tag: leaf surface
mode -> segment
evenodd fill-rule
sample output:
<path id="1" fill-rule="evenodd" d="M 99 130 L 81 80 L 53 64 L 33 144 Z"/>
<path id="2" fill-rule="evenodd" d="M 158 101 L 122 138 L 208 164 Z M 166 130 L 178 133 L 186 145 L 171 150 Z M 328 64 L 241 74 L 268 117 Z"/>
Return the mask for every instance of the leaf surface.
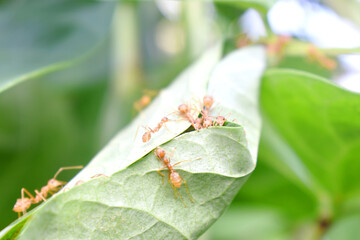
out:
<path id="1" fill-rule="evenodd" d="M 262 47 L 252 47 L 238 50 L 227 56 L 219 63 L 221 47 L 217 46 L 206 53 L 201 59 L 188 69 L 152 103 L 134 123 L 117 135 L 101 153 L 68 185 L 71 189 L 58 194 L 36 209 L 21 231 L 17 239 L 37 239 L 41 236 L 48 239 L 196 239 L 214 222 L 218 219 L 231 202 L 256 165 L 256 158 L 252 154 L 257 148 L 256 136 L 258 137 L 259 130 L 252 132 L 256 127 L 261 127 L 257 111 L 251 108 L 257 106 L 256 97 L 251 95 L 256 93 L 260 78 L 265 66 L 265 53 Z M 248 119 L 238 121 L 245 125 L 231 124 L 224 126 L 187 132 L 175 137 L 189 127 L 189 123 L 185 121 L 175 121 L 168 125 L 169 131 L 163 129 L 146 144 L 141 142 L 141 136 L 133 137 L 139 124 L 152 124 L 181 103 L 192 99 L 195 103 L 205 94 L 207 87 L 218 104 L 213 111 L 231 111 L 237 118 L 244 117 L 249 110 Z M 151 151 L 160 144 L 169 152 L 175 152 L 171 158 L 172 164 L 183 160 L 198 159 L 176 165 L 175 169 L 188 184 L 194 203 L 191 203 L 183 184 L 179 191 L 187 207 L 185 207 L 179 198 L 175 198 L 173 189 L 168 185 L 168 170 L 161 171 L 165 176 L 165 184 L 161 183 L 162 178 L 157 171 L 163 166 Z M 237 100 L 245 102 L 255 101 L 243 110 Z M 97 178 L 87 181 L 90 176 L 100 173 L 110 176 Z M 85 180 L 85 183 L 72 187 L 77 180 Z M 223 98 L 217 92 L 229 95 Z M 6 239 L 6 232 L 3 232 L 3 239 Z M 254 118 L 250 125 L 249 118 Z M 248 91 L 250 97 L 243 93 Z M 247 84 L 242 81 L 253 81 Z"/>

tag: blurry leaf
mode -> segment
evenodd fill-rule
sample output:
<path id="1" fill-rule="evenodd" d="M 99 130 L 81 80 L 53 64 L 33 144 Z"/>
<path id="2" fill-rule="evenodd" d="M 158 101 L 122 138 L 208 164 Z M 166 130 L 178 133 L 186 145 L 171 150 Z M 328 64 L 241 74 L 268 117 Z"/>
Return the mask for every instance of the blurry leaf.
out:
<path id="1" fill-rule="evenodd" d="M 281 60 L 277 66 L 279 68 L 283 68 L 299 70 L 310 73 L 318 75 L 322 77 L 329 78 L 333 75 L 333 71 L 327 69 L 323 67 L 318 63 L 316 62 L 312 62 L 308 59 L 303 57 L 304 56 L 285 56 L 283 60 L 282 58 Z"/>
<path id="2" fill-rule="evenodd" d="M 180 174 L 187 182 L 195 203 L 191 203 L 183 186 L 179 191 L 189 207 L 185 208 L 180 200 L 174 198 L 174 193 L 170 186 L 161 184 L 161 176 L 156 172 L 162 165 L 150 151 L 156 146 L 173 138 L 175 131 L 178 135 L 190 125 L 186 122 L 173 122 L 167 127 L 172 131 L 162 130 L 153 136 L 148 144 L 142 143 L 139 136 L 132 142 L 137 124 L 149 122 L 151 126 L 167 113 L 170 108 L 174 108 L 191 97 L 200 97 L 206 92 L 206 83 L 213 68 L 219 57 L 219 46 L 209 51 L 196 63 L 187 70 L 146 109 L 134 123 L 119 134 L 72 182 L 69 186 L 78 180 L 86 180 L 94 174 L 103 173 L 112 176 L 94 179 L 59 194 L 45 203 L 35 210 L 19 235 L 19 239 L 41 238 L 41 236 L 69 239 L 143 238 L 148 239 L 196 239 L 218 218 L 230 203 L 255 166 L 260 123 L 257 112 L 253 107 L 257 106 L 256 95 L 260 77 L 265 65 L 265 56 L 264 49 L 259 47 L 246 48 L 232 53 L 216 66 L 210 79 L 209 92 L 214 91 L 214 96 L 218 106 L 214 108 L 233 112 L 243 126 L 219 127 L 183 134 L 163 146 L 169 151 L 176 149 L 172 162 L 201 157 L 201 159 L 176 166 Z M 2 232 L 2 237 L 6 237 L 7 232 Z M 239 101 L 249 104 L 245 107 Z M 222 97 L 220 93 L 228 95 Z"/>
<path id="3" fill-rule="evenodd" d="M 273 141 L 274 137 L 269 136 L 272 145 L 277 144 L 274 149 L 278 149 L 282 145 L 291 149 L 293 156 L 288 155 L 284 160 L 293 170 L 297 176 L 304 175 L 300 179 L 308 186 L 315 184 L 326 190 L 334 196 L 339 196 L 350 191 L 356 191 L 357 185 L 360 181 L 360 177 L 357 173 L 360 168 L 360 164 L 356 163 L 356 158 L 360 153 L 360 144 L 358 140 L 360 133 L 360 95 L 348 91 L 315 76 L 299 72 L 287 70 L 275 70 L 266 72 L 262 87 L 261 103 L 265 117 L 276 131 L 283 142 Z M 295 163 L 299 165 L 295 170 Z M 351 168 L 346 167 L 351 163 Z M 300 173 L 302 167 L 304 172 Z"/>
<path id="4" fill-rule="evenodd" d="M 233 7 L 237 7 L 243 9 L 253 8 L 257 10 L 264 15 L 266 15 L 267 11 L 274 5 L 277 0 L 236 0 L 238 1 L 230 0 L 215 0 L 215 3 L 218 5 L 228 5 Z"/>
<path id="5" fill-rule="evenodd" d="M 360 210 L 358 205 L 353 206 L 351 211 L 344 209 L 344 204 L 351 199 L 359 197 L 358 187 L 360 183 L 360 165 L 357 160 L 360 153 L 360 144 L 359 140 L 360 132 L 360 95 L 345 90 L 327 81 L 316 76 L 296 71 L 286 70 L 271 70 L 264 75 L 262 86 L 261 104 L 265 120 L 263 138 L 263 146 L 261 150 L 266 150 L 266 154 L 261 154 L 267 162 L 289 180 L 302 188 L 307 189 L 314 194 L 317 206 L 317 212 L 313 220 L 321 228 L 321 221 L 335 221 L 341 215 Z M 300 209 L 305 205 L 297 205 Z"/>
<path id="6" fill-rule="evenodd" d="M 61 89 L 50 84 L 53 79 L 52 73 L 45 78 L 27 82 L 9 90 L 0 95 L 0 189 L 6 193 L 0 200 L 0 229 L 4 228 L 11 221 L 17 218 L 17 214 L 11 211 L 16 199 L 20 197 L 20 189 L 24 187 L 30 190 L 37 189 L 44 185 L 53 175 L 59 167 L 86 164 L 93 155 L 101 149 L 98 142 L 98 118 L 93 116 L 99 116 L 106 83 L 90 78 L 86 79 L 92 84 L 85 84 L 78 86 L 75 93 L 74 89 Z M 74 176 L 77 170 L 61 173 L 60 180 L 68 180 L 70 176 Z M 75 82 L 79 79 L 75 77 L 71 79 Z"/>
<path id="7" fill-rule="evenodd" d="M 44 2 L 45 1 L 2 1 L 0 11 L 0 27 L 1 31 L 0 48 L 0 92 L 5 90 L 23 81 L 51 72 L 70 67 L 87 57 L 99 46 L 104 42 L 108 33 L 114 5 L 114 2 L 100 2 L 81 0 L 76 2 L 69 0 L 56 1 L 52 0 Z"/>
<path id="8" fill-rule="evenodd" d="M 280 215 L 273 209 L 257 206 L 256 207 L 249 205 L 235 206 L 232 204 L 225 214 L 213 225 L 210 230 L 199 239 L 204 240 L 208 239 L 213 240 L 261 240 L 259 239 L 276 240 L 289 239 L 289 237 L 284 234 L 287 219 Z"/>
<path id="9" fill-rule="evenodd" d="M 260 142 L 259 157 L 256 169 L 251 175 L 246 183 L 238 194 L 230 207 L 216 224 L 209 229 L 209 238 L 205 236 L 201 240 L 212 239 L 210 240 L 254 239 L 252 240 L 273 239 L 293 239 L 295 227 L 302 221 L 309 219 L 316 219 L 317 208 L 316 199 L 310 191 L 302 186 L 290 181 L 275 169 L 266 161 L 270 159 L 272 162 L 279 161 L 275 155 L 264 146 L 263 142 Z M 262 229 L 258 232 L 254 229 Z"/>
<path id="10" fill-rule="evenodd" d="M 319 77 L 297 71 L 285 70 L 272 70 L 265 73 L 261 90 L 261 99 L 264 121 L 259 153 L 258 166 L 222 220 L 210 230 L 215 238 L 211 239 L 281 239 L 281 237 L 288 239 L 309 239 L 317 234 L 317 238 L 328 228 L 325 239 L 356 239 L 358 231 L 354 228 L 358 221 L 358 215 L 354 216 L 360 212 L 360 194 L 358 190 L 359 182 L 359 163 L 357 159 L 360 153 L 359 141 L 360 131 L 360 95 L 345 90 Z M 246 235 L 252 226 L 251 222 L 240 224 L 242 220 L 255 217 L 260 213 L 262 216 L 261 229 L 270 229 L 265 237 L 257 232 L 250 236 Z M 276 228 L 270 226 L 273 222 L 278 224 Z M 245 232 L 238 230 L 247 225 Z M 326 222 L 331 224 L 326 226 Z"/>
<path id="11" fill-rule="evenodd" d="M 336 12 L 340 15 L 345 18 L 349 18 L 351 20 L 359 26 L 360 26 L 360 17 L 359 13 L 360 9 L 360 2 L 357 0 L 323 0 L 322 2 L 330 7 Z"/>
<path id="12" fill-rule="evenodd" d="M 360 215 L 354 215 L 341 219 L 340 219 L 335 223 L 331 227 L 328 232 L 323 239 L 335 240 L 337 239 L 356 240 L 359 238 L 360 234 L 360 227 L 359 229 L 360 223 Z"/>

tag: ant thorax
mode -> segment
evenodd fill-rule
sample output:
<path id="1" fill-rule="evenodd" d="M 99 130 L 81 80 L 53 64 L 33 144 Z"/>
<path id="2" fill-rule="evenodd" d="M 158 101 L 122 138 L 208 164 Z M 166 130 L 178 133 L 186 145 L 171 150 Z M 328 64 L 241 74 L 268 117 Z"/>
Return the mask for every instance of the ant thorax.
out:
<path id="1" fill-rule="evenodd" d="M 45 186 L 41 188 L 41 192 L 43 196 L 44 194 L 44 197 L 47 197 L 47 193 L 49 192 L 49 187 L 47 186 Z"/>
<path id="2" fill-rule="evenodd" d="M 164 155 L 163 160 L 166 165 L 169 165 L 170 164 L 170 160 L 166 157 Z"/>

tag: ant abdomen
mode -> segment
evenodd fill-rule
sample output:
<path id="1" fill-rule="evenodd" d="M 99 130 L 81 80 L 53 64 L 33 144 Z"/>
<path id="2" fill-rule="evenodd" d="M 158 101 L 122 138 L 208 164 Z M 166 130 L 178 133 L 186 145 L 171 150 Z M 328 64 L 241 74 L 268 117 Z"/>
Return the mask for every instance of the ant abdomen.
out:
<path id="1" fill-rule="evenodd" d="M 181 179 L 180 175 L 176 172 L 172 172 L 170 175 L 170 180 L 173 184 L 175 187 L 180 188 L 182 183 L 181 180 Z"/>
<path id="2" fill-rule="evenodd" d="M 151 132 L 145 132 L 142 137 L 142 141 L 144 142 L 148 142 L 151 138 Z"/>

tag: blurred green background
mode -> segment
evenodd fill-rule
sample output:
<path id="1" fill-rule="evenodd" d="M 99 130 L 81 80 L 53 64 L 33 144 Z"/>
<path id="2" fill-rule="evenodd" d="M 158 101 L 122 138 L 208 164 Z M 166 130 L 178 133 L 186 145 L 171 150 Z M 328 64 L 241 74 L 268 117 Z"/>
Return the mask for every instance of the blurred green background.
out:
<path id="1" fill-rule="evenodd" d="M 142 96 L 144 90 L 158 90 L 168 85 L 181 70 L 188 66 L 207 48 L 221 39 L 226 39 L 235 45 L 239 35 L 244 32 L 250 36 L 273 36 L 273 32 L 290 35 L 297 39 L 322 43 L 307 30 L 306 25 L 298 27 L 301 31 L 287 31 L 278 27 L 276 18 L 271 18 L 281 1 L 241 1 L 233 2 L 219 1 L 215 3 L 210 1 L 141 1 L 101 2 L 80 0 L 18 1 L 0 0 L 0 91 L 4 90 L 0 95 L 0 192 L 0 229 L 4 228 L 18 217 L 12 208 L 23 186 L 29 190 L 40 189 L 51 178 L 58 168 L 65 166 L 84 165 L 123 127 L 135 116 L 133 103 Z M 276 169 L 277 154 L 268 148 L 266 136 L 263 131 L 257 168 L 226 213 L 202 238 L 207 239 L 273 239 L 304 238 L 314 222 L 318 222 L 316 196 L 307 188 L 290 180 Z M 297 55 L 286 55 L 276 63 L 278 67 L 304 70 L 353 87 L 348 80 L 341 82 L 340 77 L 350 71 L 340 63 L 334 72 L 308 60 L 305 53 Z M 320 2 L 316 1 L 289 1 L 303 8 L 306 14 L 319 15 L 326 11 L 337 16 L 328 6 L 359 25 L 358 16 L 346 11 L 349 6 L 359 10 L 357 2 L 349 1 L 339 6 L 336 0 Z M 355 226 L 360 223 L 359 214 L 340 220 L 350 222 L 345 226 Z M 61 174 L 59 179 L 68 180 L 76 174 L 73 170 Z M 351 227 L 352 231 L 346 230 L 350 239 L 358 234 L 358 229 Z M 332 231 L 333 237 L 342 232 L 341 225 Z M 262 99 L 263 106 L 267 95 L 271 100 L 271 94 L 267 91 Z M 294 93 L 291 98 L 300 97 Z M 281 109 L 291 109 L 290 105 Z M 278 123 L 286 120 L 276 119 Z"/>

